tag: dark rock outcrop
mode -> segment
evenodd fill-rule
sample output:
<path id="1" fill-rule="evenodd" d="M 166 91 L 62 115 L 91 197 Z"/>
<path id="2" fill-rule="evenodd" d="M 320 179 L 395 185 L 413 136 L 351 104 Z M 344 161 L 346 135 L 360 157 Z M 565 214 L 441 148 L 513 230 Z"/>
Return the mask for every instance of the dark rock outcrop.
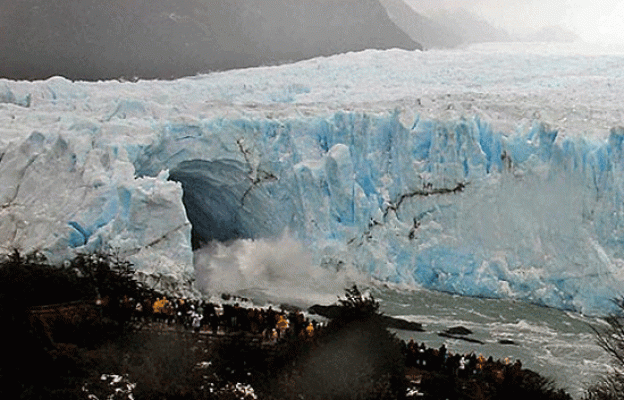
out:
<path id="1" fill-rule="evenodd" d="M 469 335 L 473 333 L 471 330 L 462 326 L 459 326 L 455 327 L 449 328 L 444 331 L 444 333 L 452 335 Z"/>
<path id="2" fill-rule="evenodd" d="M 314 1 L 292 0 L 92 0 L 0 0 L 0 59 L 0 77 L 15 79 L 44 79 L 57 74 L 71 79 L 92 80 L 120 78 L 157 78 L 166 79 L 219 70 L 271 64 L 370 48 L 382 49 L 393 48 L 416 49 L 421 47 L 392 23 L 378 0 L 324 0 Z"/>
<path id="3" fill-rule="evenodd" d="M 483 344 L 485 343 L 480 340 L 467 337 L 467 335 L 471 335 L 473 332 L 469 329 L 462 326 L 453 327 L 449 328 L 442 332 L 438 333 L 438 336 L 461 340 L 472 343 Z"/>
<path id="4" fill-rule="evenodd" d="M 438 336 L 455 339 L 478 344 L 484 344 L 484 342 L 480 340 L 471 338 L 461 335 L 457 335 L 449 334 L 445 332 L 441 332 L 437 334 L 439 335 Z"/>
<path id="5" fill-rule="evenodd" d="M 407 321 L 399 318 L 382 315 L 381 318 L 385 325 L 389 328 L 413 331 L 423 332 L 424 330 L 421 323 Z M 324 305 L 314 305 L 308 308 L 308 312 L 322 316 L 331 319 L 336 318 L 339 314 L 340 306 L 336 305 L 322 306 Z"/>

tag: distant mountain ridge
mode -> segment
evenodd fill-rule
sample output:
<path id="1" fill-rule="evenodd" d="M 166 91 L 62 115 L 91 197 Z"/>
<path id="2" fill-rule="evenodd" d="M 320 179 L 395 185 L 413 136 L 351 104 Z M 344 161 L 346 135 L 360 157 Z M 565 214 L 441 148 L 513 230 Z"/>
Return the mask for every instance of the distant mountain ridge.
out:
<path id="1" fill-rule="evenodd" d="M 418 49 L 422 48 L 391 21 L 378 0 L 113 0 L 104 2 L 100 0 L 0 0 L 0 59 L 0 77 L 15 79 L 43 79 L 59 74 L 70 79 L 91 80 L 119 78 L 171 78 L 211 71 L 271 64 L 370 48 L 385 49 L 389 48 Z"/>
<path id="2" fill-rule="evenodd" d="M 240 0 L 232 2 L 241 18 L 242 30 L 248 39 L 256 42 L 258 46 L 277 60 L 284 59 L 297 60 L 317 56 L 364 50 L 368 48 L 384 49 L 394 47 L 405 49 L 423 49 L 420 45 L 394 24 L 388 16 L 385 9 L 378 0 L 317 0 L 313 1 L 291 0 Z"/>
<path id="3" fill-rule="evenodd" d="M 435 48 L 452 48 L 474 43 L 523 41 L 524 42 L 573 42 L 581 40 L 574 32 L 559 26 L 549 26 L 540 28 L 526 34 L 512 34 L 501 28 L 496 27 L 489 22 L 472 12 L 462 8 L 450 10 L 440 9 L 434 11 L 428 2 L 421 3 L 417 1 L 411 1 L 409 5 L 406 0 L 379 0 L 386 9 L 391 20 L 414 40 L 422 44 L 425 50 Z M 419 13 L 419 9 L 423 10 L 426 14 Z"/>
<path id="4" fill-rule="evenodd" d="M 396 25 L 409 35 L 412 39 L 421 43 L 424 49 L 439 48 L 450 48 L 460 46 L 464 41 L 458 33 L 453 31 L 429 18 L 419 14 L 402 0 L 380 0 L 381 4 L 385 7 L 390 18 Z"/>
<path id="5" fill-rule="evenodd" d="M 490 42 L 506 42 L 515 40 L 513 36 L 503 29 L 495 27 L 485 20 L 474 14 L 464 9 L 459 9 L 451 11 L 443 10 L 431 16 L 432 20 L 462 38 L 463 44 Z"/>
<path id="6" fill-rule="evenodd" d="M 509 33 L 502 29 L 495 27 L 471 12 L 461 9 L 451 11 L 447 10 L 441 10 L 428 17 L 420 14 L 403 0 L 379 0 L 386 9 L 391 20 L 404 31 L 414 40 L 422 44 L 425 49 L 438 48 L 452 48 L 472 43 L 510 41 L 515 40 Z"/>

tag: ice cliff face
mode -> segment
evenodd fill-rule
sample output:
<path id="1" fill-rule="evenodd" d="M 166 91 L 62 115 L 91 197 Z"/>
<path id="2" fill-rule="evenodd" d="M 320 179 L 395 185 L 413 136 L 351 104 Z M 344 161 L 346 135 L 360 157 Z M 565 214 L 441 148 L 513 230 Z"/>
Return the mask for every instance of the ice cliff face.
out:
<path id="1" fill-rule="evenodd" d="M 2 124 L 0 174 L 0 242 L 6 249 L 41 250 L 57 256 L 106 245 L 118 248 L 144 271 L 185 279 L 193 275 L 193 248 L 211 240 L 278 237 L 286 230 L 306 245 L 317 264 L 335 269 L 349 264 L 379 280 L 477 296 L 510 297 L 583 312 L 604 312 L 623 284 L 624 209 L 623 129 L 613 128 L 604 136 L 573 135 L 572 127 L 612 123 L 609 111 L 591 122 L 551 127 L 548 115 L 581 120 L 583 115 L 570 110 L 567 101 L 539 108 L 547 115 L 530 123 L 514 119 L 535 105 L 520 78 L 511 84 L 514 93 L 501 100 L 510 87 L 488 82 L 481 98 L 438 82 L 418 81 L 419 99 L 405 100 L 404 93 L 415 93 L 402 75 L 443 58 L 463 56 L 457 53 L 416 54 L 395 51 L 354 54 L 282 67 L 232 72 L 169 82 L 101 83 L 74 83 L 58 78 L 42 82 L 5 82 L 0 90 Z M 364 74 L 344 83 L 348 91 L 327 96 L 333 84 L 320 83 L 360 63 L 374 69 L 375 62 L 387 65 L 402 59 L 410 60 L 401 67 L 388 68 L 384 73 L 398 78 L 394 88 L 382 77 Z M 324 71 L 303 84 L 294 82 L 291 73 L 311 74 L 320 69 Z M 570 89 L 553 89 L 532 99 L 557 99 Z M 553 75 L 552 81 L 584 87 L 576 74 L 568 80 Z M 598 80 L 591 87 L 599 89 L 614 82 Z M 363 92 L 357 78 L 369 83 L 373 89 Z M 498 52 L 483 57 L 495 66 Z M 467 113 L 464 107 L 480 107 L 479 115 Z M 603 91 L 605 100 L 618 93 Z M 516 131 L 505 130 L 515 120 Z M 560 64 L 559 56 L 545 60 Z"/>

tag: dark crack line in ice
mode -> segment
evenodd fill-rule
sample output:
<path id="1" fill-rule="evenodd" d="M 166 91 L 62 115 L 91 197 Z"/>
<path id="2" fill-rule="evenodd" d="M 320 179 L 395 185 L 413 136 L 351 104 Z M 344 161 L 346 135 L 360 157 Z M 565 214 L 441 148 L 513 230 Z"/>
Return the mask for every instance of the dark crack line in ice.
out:
<path id="1" fill-rule="evenodd" d="M 0 207 L 1 209 L 5 209 L 11 207 L 16 198 L 18 197 L 21 186 L 21 181 L 22 183 L 23 178 L 26 174 L 27 170 L 33 165 L 35 161 L 39 156 L 41 154 L 36 154 L 26 165 L 23 170 L 19 173 L 19 177 L 18 182 L 15 189 L 15 193 L 13 197 L 6 203 L 1 205 Z"/>
<path id="2" fill-rule="evenodd" d="M 422 190 L 418 190 L 405 194 L 401 195 L 397 201 L 388 205 L 383 215 L 385 219 L 390 211 L 394 211 L 396 213 L 406 199 L 409 199 L 415 197 L 422 197 L 437 196 L 451 194 L 455 194 L 463 192 L 466 187 L 469 183 L 460 182 L 453 188 L 434 188 Z"/>
<path id="3" fill-rule="evenodd" d="M 241 198 L 241 206 L 244 206 L 245 200 L 251 191 L 257 186 L 265 182 L 271 182 L 280 180 L 276 175 L 267 171 L 253 167 L 251 160 L 251 151 L 244 147 L 244 140 L 241 138 L 236 141 L 240 151 L 242 154 L 249 169 L 248 173 L 248 177 L 251 183 L 251 185 L 246 189 Z"/>
<path id="4" fill-rule="evenodd" d="M 165 233 L 165 234 L 149 243 L 146 245 L 142 247 L 147 248 L 154 246 L 159 243 L 166 239 L 170 235 L 175 232 L 189 225 L 189 223 L 185 223 L 176 227 Z"/>

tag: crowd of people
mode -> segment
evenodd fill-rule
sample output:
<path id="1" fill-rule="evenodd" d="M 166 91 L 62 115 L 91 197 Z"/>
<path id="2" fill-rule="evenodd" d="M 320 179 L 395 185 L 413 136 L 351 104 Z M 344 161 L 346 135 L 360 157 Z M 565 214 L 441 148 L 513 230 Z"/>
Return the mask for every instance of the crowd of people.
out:
<path id="1" fill-rule="evenodd" d="M 236 332 L 244 332 L 260 336 L 265 340 L 275 342 L 282 338 L 295 336 L 304 339 L 311 339 L 323 325 L 315 320 L 311 320 L 302 312 L 298 310 L 290 312 L 271 308 L 243 307 L 236 303 L 215 303 L 202 300 L 190 300 L 183 298 L 169 298 L 163 296 L 138 300 L 127 297 L 123 299 L 121 308 L 131 314 L 130 318 L 138 323 L 174 325 L 183 327 L 199 332 L 205 332 L 215 334 L 226 334 Z"/>
<path id="2" fill-rule="evenodd" d="M 129 314 L 131 319 L 137 323 L 161 326 L 176 326 L 195 331 L 219 335 L 241 332 L 261 337 L 264 342 L 277 343 L 280 339 L 296 337 L 305 340 L 310 340 L 323 328 L 323 324 L 309 318 L 300 310 L 286 311 L 271 308 L 243 307 L 238 303 L 230 304 L 232 302 L 216 303 L 200 300 L 190 300 L 183 298 L 169 298 L 162 296 L 138 300 L 124 297 L 119 307 Z M 522 374 L 522 364 L 519 359 L 512 363 L 509 359 L 495 360 L 491 356 L 486 359 L 482 354 L 453 354 L 443 345 L 439 348 L 429 348 L 424 343 L 418 344 L 413 339 L 408 342 L 402 341 L 406 367 L 427 371 L 435 371 L 463 378 L 486 376 L 500 382 Z"/>
<path id="3" fill-rule="evenodd" d="M 479 377 L 485 375 L 497 381 L 503 382 L 506 379 L 520 376 L 522 372 L 522 364 L 519 359 L 512 363 L 509 358 L 494 360 L 492 356 L 486 359 L 482 354 L 477 355 L 473 352 L 466 354 L 454 354 L 447 350 L 444 344 L 439 348 L 427 348 L 424 343 L 418 344 L 413 339 L 404 344 L 404 349 L 406 362 L 406 366 L 431 371 L 438 371 L 457 376 L 459 378 Z"/>

